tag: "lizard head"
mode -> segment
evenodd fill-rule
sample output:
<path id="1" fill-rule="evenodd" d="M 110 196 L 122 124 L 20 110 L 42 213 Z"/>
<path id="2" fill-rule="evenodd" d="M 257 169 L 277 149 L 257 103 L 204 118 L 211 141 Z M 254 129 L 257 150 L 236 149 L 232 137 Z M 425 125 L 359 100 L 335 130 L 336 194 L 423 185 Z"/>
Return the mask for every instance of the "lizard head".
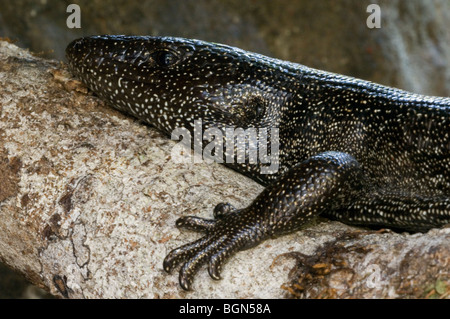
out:
<path id="1" fill-rule="evenodd" d="M 222 128 L 230 126 L 246 128 L 251 127 L 276 126 L 279 118 L 280 105 L 286 105 L 292 95 L 293 87 L 286 87 L 286 80 L 290 75 L 289 70 L 277 60 L 224 45 L 180 38 L 166 37 L 106 36 L 93 36 L 75 40 L 66 48 L 66 54 L 71 71 L 99 96 L 118 109 L 131 114 L 169 134 L 176 127 L 191 128 L 195 120 L 201 119 L 206 127 L 210 126 Z M 283 74 L 283 82 L 277 76 Z"/>

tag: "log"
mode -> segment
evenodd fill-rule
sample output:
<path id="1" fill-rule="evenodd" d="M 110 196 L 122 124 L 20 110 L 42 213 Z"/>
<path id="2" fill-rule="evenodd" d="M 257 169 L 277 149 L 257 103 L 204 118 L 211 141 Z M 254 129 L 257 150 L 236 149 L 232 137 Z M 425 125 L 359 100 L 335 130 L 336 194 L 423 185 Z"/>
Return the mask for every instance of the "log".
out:
<path id="1" fill-rule="evenodd" d="M 364 298 L 449 297 L 450 228 L 435 229 L 425 234 L 396 233 L 391 231 L 376 232 L 322 219 L 294 234 L 267 241 L 253 249 L 237 253 L 224 267 L 221 281 L 211 281 L 205 267 L 201 269 L 190 292 L 180 290 L 177 274 L 166 274 L 162 268 L 163 257 L 173 248 L 198 238 L 199 234 L 175 229 L 175 219 L 185 215 L 211 217 L 214 206 L 220 202 L 229 202 L 239 208 L 247 206 L 262 189 L 259 184 L 216 163 L 176 163 L 170 155 L 175 143 L 153 129 L 111 108 L 94 96 L 68 73 L 63 63 L 39 58 L 9 42 L 0 42 L 0 260 L 55 296 L 67 298 L 288 298 L 295 297 Z"/>

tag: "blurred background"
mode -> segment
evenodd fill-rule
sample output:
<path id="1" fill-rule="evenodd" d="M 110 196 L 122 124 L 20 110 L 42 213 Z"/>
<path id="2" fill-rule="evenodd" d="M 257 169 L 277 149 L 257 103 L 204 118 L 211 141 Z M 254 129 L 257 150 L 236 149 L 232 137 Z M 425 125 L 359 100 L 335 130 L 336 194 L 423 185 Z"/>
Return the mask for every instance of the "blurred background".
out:
<path id="1" fill-rule="evenodd" d="M 7 39 L 39 56 L 64 61 L 64 51 L 67 44 L 75 38 L 97 34 L 158 35 L 187 37 L 226 44 L 316 68 L 352 76 L 424 94 L 450 96 L 450 0 L 222 0 L 142 0 L 138 1 L 122 0 L 111 1 L 99 0 L 0 0 L 0 38 Z M 0 265 L 0 298 L 27 298 L 47 296 L 18 277 L 4 265 Z M 78 4 L 81 9 L 81 29 L 69 29 L 65 23 L 70 13 L 66 12 L 68 4 Z M 366 12 L 370 4 L 379 4 L 381 21 L 380 28 L 369 28 L 366 22 L 372 12 Z"/>

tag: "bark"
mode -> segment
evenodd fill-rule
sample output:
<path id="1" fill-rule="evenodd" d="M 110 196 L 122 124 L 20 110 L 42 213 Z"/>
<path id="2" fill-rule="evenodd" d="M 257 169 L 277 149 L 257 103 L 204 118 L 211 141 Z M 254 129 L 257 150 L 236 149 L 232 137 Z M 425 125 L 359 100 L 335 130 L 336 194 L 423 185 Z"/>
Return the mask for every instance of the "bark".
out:
<path id="1" fill-rule="evenodd" d="M 72 79 L 62 63 L 40 59 L 8 42 L 0 42 L 0 259 L 5 263 L 54 295 L 69 298 L 223 298 L 344 297 L 449 297 L 450 228 L 435 229 L 425 234 L 406 234 L 360 230 L 335 222 L 320 220 L 294 234 L 265 242 L 254 249 L 238 253 L 225 267 L 221 281 L 212 281 L 203 267 L 194 283 L 194 292 L 184 292 L 179 287 L 177 274 L 166 274 L 162 269 L 162 260 L 170 249 L 198 238 L 196 233 L 177 230 L 174 225 L 177 218 L 184 215 L 212 216 L 212 209 L 218 202 L 229 202 L 237 207 L 245 207 L 262 190 L 261 186 L 237 173 L 215 163 L 177 164 L 170 155 L 175 143 L 152 129 L 112 109 L 92 95 L 78 82 Z M 288 252 L 293 258 L 276 257 Z"/>

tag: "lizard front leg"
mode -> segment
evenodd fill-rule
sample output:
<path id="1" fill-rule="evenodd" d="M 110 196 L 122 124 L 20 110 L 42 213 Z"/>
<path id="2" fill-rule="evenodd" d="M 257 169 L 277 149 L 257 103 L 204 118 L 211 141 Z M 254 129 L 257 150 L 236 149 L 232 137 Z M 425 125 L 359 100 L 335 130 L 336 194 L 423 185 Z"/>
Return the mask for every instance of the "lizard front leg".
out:
<path id="1" fill-rule="evenodd" d="M 349 154 L 338 152 L 326 152 L 313 157 L 292 168 L 278 180 L 266 188 L 254 201 L 250 206 L 242 209 L 235 209 L 231 206 L 226 204 L 219 204 L 215 210 L 215 218 L 211 220 L 192 216 L 182 217 L 177 222 L 177 226 L 203 232 L 204 236 L 198 240 L 175 249 L 166 256 L 163 266 L 167 272 L 171 272 L 178 264 L 183 263 L 179 275 L 179 281 L 182 288 L 186 290 L 190 289 L 196 273 L 203 264 L 207 263 L 210 276 L 214 279 L 219 279 L 222 266 L 231 255 L 238 251 L 254 247 L 264 240 L 295 231 L 314 217 L 327 210 L 342 206 L 357 194 L 361 171 L 358 162 Z"/>

